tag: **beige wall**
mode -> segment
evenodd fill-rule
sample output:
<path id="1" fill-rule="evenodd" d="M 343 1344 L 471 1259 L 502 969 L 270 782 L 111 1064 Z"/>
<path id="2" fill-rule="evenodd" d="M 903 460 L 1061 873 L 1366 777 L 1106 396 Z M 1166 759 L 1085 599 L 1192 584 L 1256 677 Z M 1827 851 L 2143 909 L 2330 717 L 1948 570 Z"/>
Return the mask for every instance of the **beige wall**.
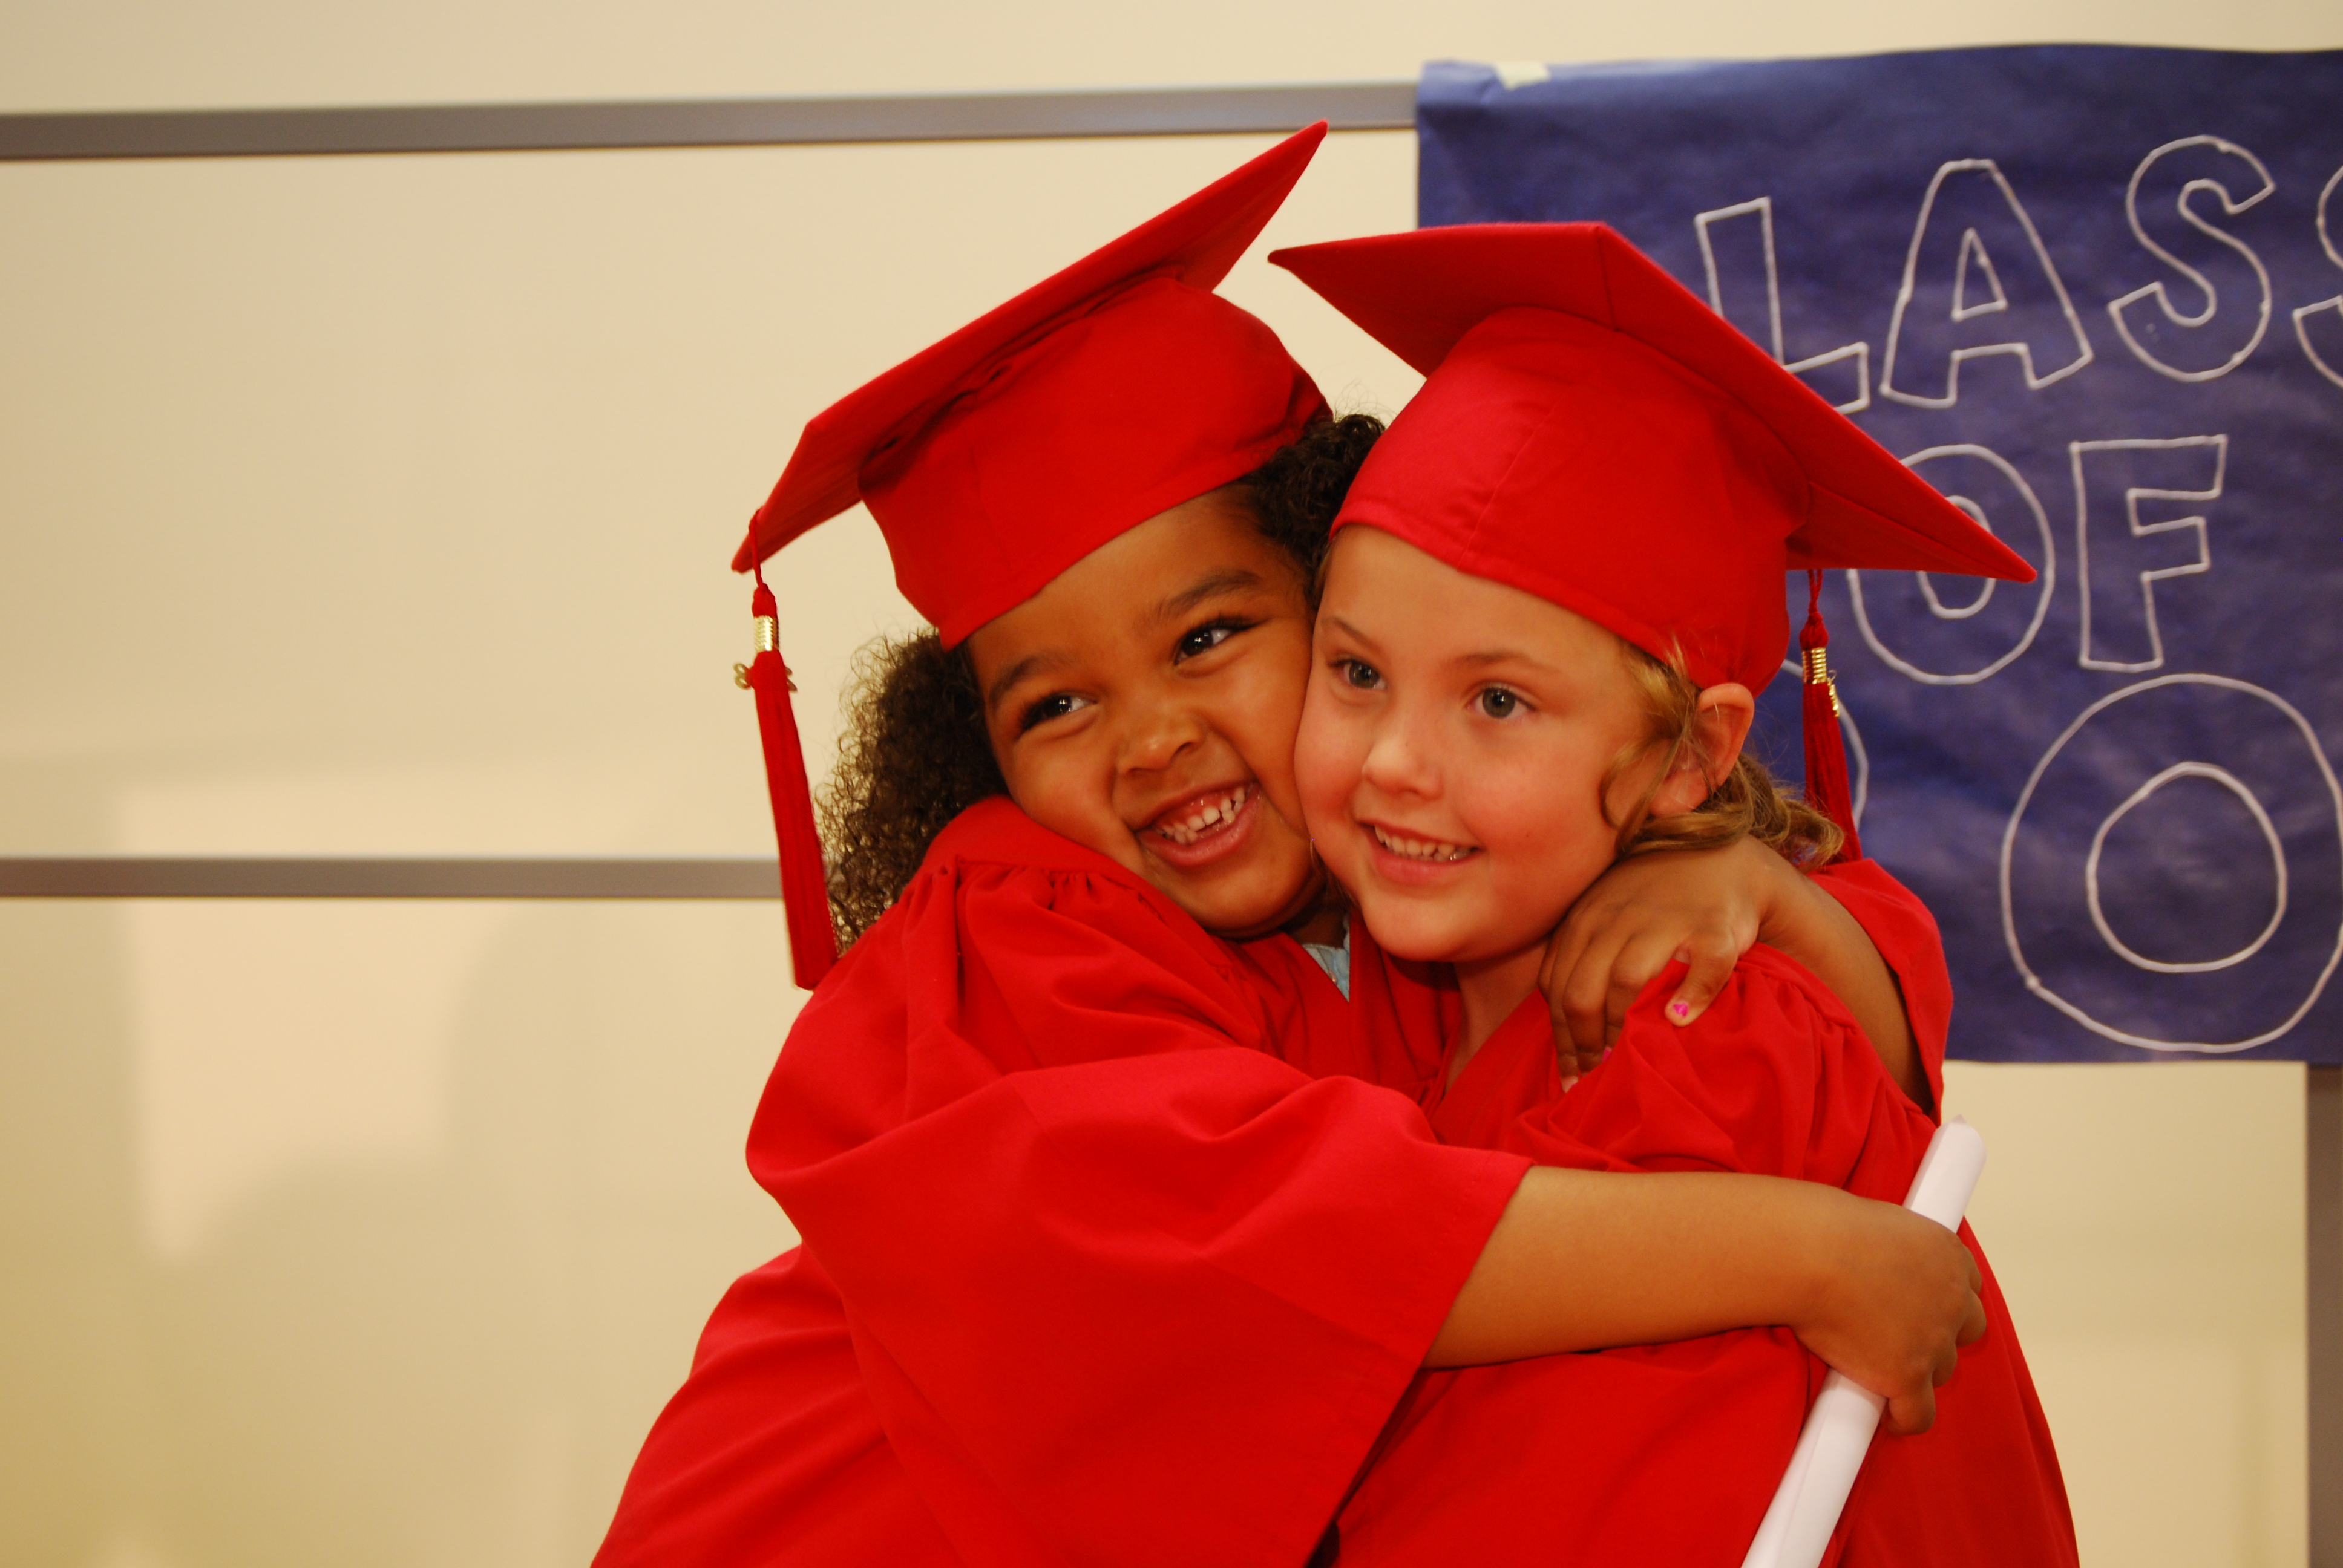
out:
<path id="1" fill-rule="evenodd" d="M 755 852 L 766 844 L 751 719 L 728 669 L 745 651 L 746 599 L 723 560 L 803 418 L 843 389 L 1263 145 L 1242 139 L 0 168 L 0 852 Z M 739 1160 L 749 1111 L 792 1009 L 774 908 L 0 903 L 0 1565 L 554 1563 L 589 1553 L 633 1451 L 722 1282 L 789 1241 Z M 1092 5 L 206 5 L 19 3 L 0 11 L 0 109 L 928 89 L 1407 76 L 1423 58 L 1772 55 L 2061 37 L 2280 48 L 2343 45 L 2332 8 L 2290 0 L 2225 7 L 1988 1 L 1926 15 L 1875 6 L 1681 5 L 1581 15 L 1533 5 L 1188 5 L 1178 17 Z M 2082 1070 L 1956 1068 L 1949 1097 L 1994 1142 L 1978 1208 L 2063 1444 L 2089 1561 L 2126 1568 L 2302 1562 L 2301 1093 L 2298 1070 L 2224 1064 Z M 867 522 L 845 520 L 791 550 L 780 588 L 790 654 L 809 694 L 832 690 L 855 644 L 907 618 Z M 1273 242 L 1406 226 L 1413 218 L 1411 139 L 1338 137 L 1270 236 Z M 1397 407 L 1414 379 L 1257 259 L 1231 283 L 1350 406 Z M 801 704 L 817 751 L 830 739 L 820 698 Z"/>

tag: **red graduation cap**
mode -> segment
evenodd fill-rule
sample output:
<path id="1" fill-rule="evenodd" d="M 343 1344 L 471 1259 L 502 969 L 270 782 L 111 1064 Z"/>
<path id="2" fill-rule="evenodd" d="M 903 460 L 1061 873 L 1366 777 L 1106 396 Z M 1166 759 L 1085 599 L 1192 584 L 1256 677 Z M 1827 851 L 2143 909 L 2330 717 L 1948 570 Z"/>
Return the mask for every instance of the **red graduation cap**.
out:
<path id="1" fill-rule="evenodd" d="M 1849 852 L 1858 855 L 1818 606 L 1821 568 L 1926 570 L 2030 581 L 2030 567 L 1612 229 L 1594 223 L 1453 226 L 1283 250 L 1271 256 L 1429 379 L 1361 468 L 1336 524 L 1377 526 L 1462 570 L 1524 589 L 1583 615 L 1662 659 L 1680 651 L 1696 685 L 1734 681 L 1761 691 L 1778 669 L 1787 640 L 1782 573 L 1808 568 L 1811 603 L 1805 632 L 1807 797 L 1847 831 Z"/>
<path id="2" fill-rule="evenodd" d="M 863 501 L 885 535 L 901 592 L 950 645 L 1032 595 L 1077 560 L 1146 518 L 1248 474 L 1326 409 L 1316 387 L 1263 322 L 1212 292 L 1282 203 L 1326 134 L 1323 122 L 1301 133 L 865 385 L 812 419 L 735 558 L 734 569 L 757 572 L 758 658 L 742 678 L 757 695 L 797 982 L 810 990 L 836 960 L 826 880 L 778 637 L 775 600 L 761 578 L 762 559 L 815 526 Z"/>

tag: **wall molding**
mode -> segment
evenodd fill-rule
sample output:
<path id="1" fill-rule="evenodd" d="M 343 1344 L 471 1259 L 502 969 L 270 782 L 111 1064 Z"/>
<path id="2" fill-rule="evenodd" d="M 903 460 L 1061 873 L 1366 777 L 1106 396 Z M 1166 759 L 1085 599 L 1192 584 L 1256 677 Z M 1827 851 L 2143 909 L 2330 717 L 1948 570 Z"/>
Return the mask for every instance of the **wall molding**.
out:
<path id="1" fill-rule="evenodd" d="M 1322 118 L 1336 131 L 1404 130 L 1413 127 L 1415 84 L 1411 80 L 1329 84 L 898 95 L 55 113 L 0 115 L 0 161 L 253 157 L 851 144 L 1287 133 Z"/>

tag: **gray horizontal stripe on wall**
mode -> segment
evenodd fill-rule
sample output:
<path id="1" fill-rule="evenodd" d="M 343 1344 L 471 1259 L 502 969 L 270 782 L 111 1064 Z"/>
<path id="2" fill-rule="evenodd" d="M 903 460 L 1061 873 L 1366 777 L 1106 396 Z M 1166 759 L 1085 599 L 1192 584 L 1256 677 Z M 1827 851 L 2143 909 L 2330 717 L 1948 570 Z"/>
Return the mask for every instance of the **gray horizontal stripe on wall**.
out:
<path id="1" fill-rule="evenodd" d="M 779 899 L 778 861 L 749 858 L 236 858 L 0 857 L 0 898 L 389 899 L 596 900 L 725 900 Z"/>
<path id="2" fill-rule="evenodd" d="M 1289 132 L 1323 117 L 1335 130 L 1409 129 L 1413 126 L 1415 83 L 1395 82 L 1085 91 L 653 101 L 22 114 L 0 115 L 0 161 L 271 156 L 1064 138 Z"/>

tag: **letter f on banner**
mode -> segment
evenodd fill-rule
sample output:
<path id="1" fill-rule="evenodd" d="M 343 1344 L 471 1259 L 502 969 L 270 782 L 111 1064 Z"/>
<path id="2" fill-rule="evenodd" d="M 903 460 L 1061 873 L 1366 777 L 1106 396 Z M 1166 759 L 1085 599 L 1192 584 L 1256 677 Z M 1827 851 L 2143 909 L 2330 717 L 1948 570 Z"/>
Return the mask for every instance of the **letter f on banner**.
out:
<path id="1" fill-rule="evenodd" d="M 2079 441 L 2069 443 L 2077 501 L 2077 573 L 2082 592 L 2079 664 L 2083 668 L 2138 673 L 2160 668 L 2167 660 L 2157 612 L 2156 586 L 2161 580 L 2210 571 L 2211 558 L 2204 514 L 2150 520 L 2140 511 L 2143 501 L 2207 502 L 2221 497 L 2226 471 L 2227 434 L 2173 438 Z"/>
<path id="2" fill-rule="evenodd" d="M 2035 225 L 1992 159 L 1948 161 L 1938 169 L 1921 205 L 1890 327 L 1880 379 L 1881 395 L 1913 407 L 1946 407 L 1957 402 L 1961 363 L 1982 356 L 2010 355 L 2020 359 L 2028 389 L 2038 389 L 2082 369 L 2095 357 L 2083 326 Z"/>

